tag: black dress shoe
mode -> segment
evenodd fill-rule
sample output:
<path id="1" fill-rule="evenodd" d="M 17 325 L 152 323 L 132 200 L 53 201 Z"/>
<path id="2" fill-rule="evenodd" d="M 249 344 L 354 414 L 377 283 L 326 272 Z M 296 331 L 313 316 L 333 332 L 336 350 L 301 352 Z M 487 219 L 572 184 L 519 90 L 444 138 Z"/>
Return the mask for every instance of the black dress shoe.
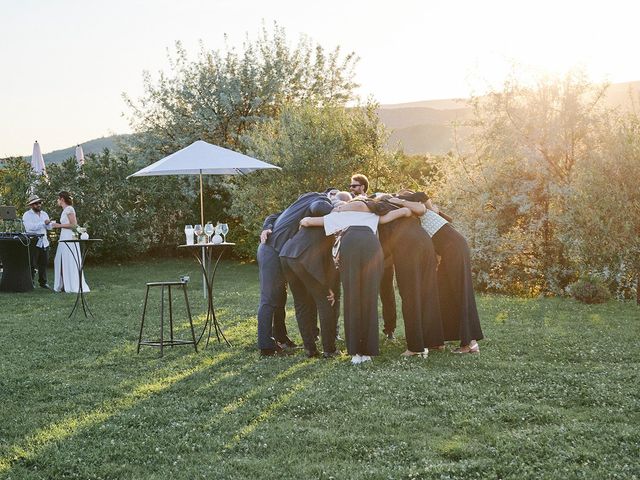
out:
<path id="1" fill-rule="evenodd" d="M 337 357 L 341 355 L 341 351 L 337 350 L 333 352 L 324 352 L 322 353 L 322 357 L 325 359 L 329 359 Z"/>
<path id="2" fill-rule="evenodd" d="M 275 349 L 267 348 L 265 349 L 260 349 L 260 356 L 263 357 L 275 356 L 276 352 L 276 350 Z"/>
<path id="3" fill-rule="evenodd" d="M 320 352 L 317 350 L 311 350 L 305 349 L 305 354 L 307 358 L 317 358 L 321 356 Z"/>
<path id="4" fill-rule="evenodd" d="M 276 343 L 281 347 L 287 349 L 295 349 L 298 345 L 289 338 L 287 336 L 286 339 L 282 341 L 277 341 Z"/>
<path id="5" fill-rule="evenodd" d="M 51 290 L 51 287 L 47 284 L 43 284 L 45 285 L 40 285 L 40 288 L 47 289 Z"/>

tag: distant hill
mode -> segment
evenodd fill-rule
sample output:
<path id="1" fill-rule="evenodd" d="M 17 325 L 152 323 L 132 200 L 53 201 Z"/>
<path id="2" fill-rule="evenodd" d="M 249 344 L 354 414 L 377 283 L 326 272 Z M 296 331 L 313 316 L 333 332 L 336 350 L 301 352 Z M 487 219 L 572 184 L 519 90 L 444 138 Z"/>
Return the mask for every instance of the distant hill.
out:
<path id="1" fill-rule="evenodd" d="M 407 103 L 381 105 L 378 110 L 379 119 L 391 132 L 387 147 L 391 149 L 401 148 L 408 154 L 444 154 L 455 149 L 454 138 L 457 138 L 458 146 L 463 145 L 469 133 L 469 129 L 460 127 L 456 123 L 470 119 L 472 112 L 465 99 L 442 99 L 411 102 Z M 611 84 L 607 92 L 605 101 L 608 106 L 630 111 L 634 109 L 640 113 L 640 81 Z M 118 152 L 118 143 L 131 135 L 113 135 L 92 140 L 82 143 L 84 154 L 99 153 L 105 148 Z M 75 155 L 75 146 L 60 150 L 44 153 L 45 163 L 59 163 Z M 30 156 L 25 159 L 30 161 Z"/>
<path id="2" fill-rule="evenodd" d="M 387 147 L 393 149 L 400 147 L 408 154 L 444 154 L 455 149 L 455 138 L 459 146 L 463 145 L 470 132 L 468 128 L 461 128 L 458 123 L 471 118 L 472 111 L 464 99 L 446 99 L 442 100 L 432 100 L 379 106 L 378 114 L 381 121 L 391 132 Z M 634 110 L 640 113 L 640 81 L 611 84 L 606 93 L 605 104 L 610 107 L 615 107 L 630 111 Z"/>
<path id="3" fill-rule="evenodd" d="M 113 152 L 118 152 L 118 142 L 130 136 L 127 134 L 122 134 L 90 140 L 81 144 L 85 156 L 92 153 L 100 153 L 106 148 Z M 43 155 L 46 164 L 53 163 L 60 163 L 71 157 L 75 158 L 75 153 L 76 145 L 63 149 L 45 153 Z M 32 157 L 30 156 L 24 158 L 30 162 Z"/>

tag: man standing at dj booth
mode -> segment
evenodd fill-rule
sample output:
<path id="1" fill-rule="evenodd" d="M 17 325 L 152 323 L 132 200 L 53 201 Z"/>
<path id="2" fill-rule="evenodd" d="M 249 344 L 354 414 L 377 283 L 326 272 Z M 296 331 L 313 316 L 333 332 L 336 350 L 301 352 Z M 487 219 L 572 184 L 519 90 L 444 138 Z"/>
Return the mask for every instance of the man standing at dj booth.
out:
<path id="1" fill-rule="evenodd" d="M 38 279 L 40 287 L 50 289 L 47 280 L 47 270 L 48 261 L 49 241 L 47 237 L 47 230 L 51 230 L 52 224 L 47 213 L 42 210 L 42 200 L 36 195 L 31 195 L 28 200 L 27 205 L 31 208 L 24 213 L 22 218 L 26 234 L 36 234 L 43 235 L 39 238 L 35 248 L 30 248 L 31 274 L 33 282 L 35 275 L 35 270 L 38 269 Z"/>

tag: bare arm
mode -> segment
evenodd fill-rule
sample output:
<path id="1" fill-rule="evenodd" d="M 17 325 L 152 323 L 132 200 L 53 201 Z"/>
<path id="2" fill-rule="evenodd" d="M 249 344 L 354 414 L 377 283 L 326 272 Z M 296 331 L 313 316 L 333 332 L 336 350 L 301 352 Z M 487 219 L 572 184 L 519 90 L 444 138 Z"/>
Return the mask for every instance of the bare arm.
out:
<path id="1" fill-rule="evenodd" d="M 304 217 L 300 222 L 300 226 L 303 227 L 323 227 L 324 225 L 324 217 Z"/>
<path id="2" fill-rule="evenodd" d="M 68 215 L 69 223 L 64 224 L 58 223 L 53 224 L 54 229 L 55 228 L 72 228 L 77 225 L 76 217 L 75 213 L 69 213 Z"/>
<path id="3" fill-rule="evenodd" d="M 339 206 L 334 208 L 333 211 L 342 212 L 349 211 L 353 211 L 370 213 L 369 209 L 365 203 L 361 201 L 351 201 Z"/>
<path id="4" fill-rule="evenodd" d="M 419 202 L 414 202 L 401 199 L 393 197 L 388 200 L 389 202 L 402 207 L 406 207 L 410 209 L 412 213 L 418 216 L 423 215 L 426 211 L 427 207 L 423 203 Z"/>
<path id="5" fill-rule="evenodd" d="M 382 224 L 388 223 L 399 218 L 404 217 L 408 217 L 412 215 L 412 211 L 408 208 L 404 207 L 396 210 L 391 211 L 384 215 L 379 217 L 379 222 Z"/>

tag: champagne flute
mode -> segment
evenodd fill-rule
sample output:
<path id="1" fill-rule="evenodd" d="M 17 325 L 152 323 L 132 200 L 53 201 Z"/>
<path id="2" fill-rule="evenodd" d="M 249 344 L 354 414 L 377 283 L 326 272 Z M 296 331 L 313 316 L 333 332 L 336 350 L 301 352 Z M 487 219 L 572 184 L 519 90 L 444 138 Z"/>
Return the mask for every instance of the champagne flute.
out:
<path id="1" fill-rule="evenodd" d="M 200 240 L 200 238 L 203 232 L 203 228 L 201 224 L 196 224 L 194 227 L 194 232 L 196 235 L 196 243 L 201 243 Z"/>
<path id="2" fill-rule="evenodd" d="M 211 222 L 207 222 L 207 223 L 204 228 L 204 233 L 207 235 L 208 239 L 208 243 L 211 243 L 211 238 L 214 233 L 214 228 Z"/>
<path id="3" fill-rule="evenodd" d="M 223 235 L 223 242 L 227 243 L 226 242 L 226 236 L 229 230 L 228 225 L 229 224 L 223 223 L 220 225 L 221 234 Z"/>

